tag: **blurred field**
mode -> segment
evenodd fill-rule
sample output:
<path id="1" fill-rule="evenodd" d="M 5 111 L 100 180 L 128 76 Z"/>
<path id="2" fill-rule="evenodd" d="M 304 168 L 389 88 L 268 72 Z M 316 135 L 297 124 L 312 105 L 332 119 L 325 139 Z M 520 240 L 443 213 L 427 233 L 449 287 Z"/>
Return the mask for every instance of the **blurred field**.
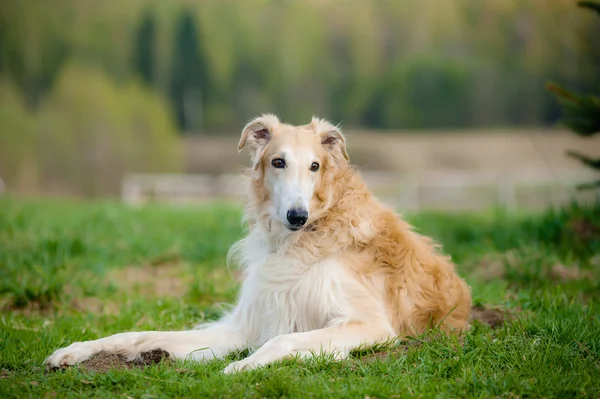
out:
<path id="1" fill-rule="evenodd" d="M 575 185 L 594 179 L 595 173 L 565 155 L 567 149 L 589 152 L 590 148 L 600 148 L 600 137 L 583 139 L 563 130 L 543 128 L 529 130 L 515 129 L 437 131 L 380 131 L 350 130 L 346 131 L 351 162 L 359 167 L 371 189 L 385 201 L 404 210 L 432 209 L 457 210 L 482 210 L 497 206 L 503 206 L 512 209 L 541 209 L 570 202 L 574 199 L 584 202 L 595 201 L 597 193 L 576 191 Z M 192 136 L 184 138 L 186 174 L 213 175 L 224 182 L 211 182 L 208 177 L 193 184 L 207 186 L 200 197 L 219 197 L 236 195 L 240 184 L 234 177 L 248 162 L 246 154 L 235 155 L 238 135 L 234 133 L 218 137 Z M 210 188 L 212 183 L 218 187 Z"/>
<path id="2" fill-rule="evenodd" d="M 585 170 L 580 163 L 565 156 L 565 150 L 570 149 L 584 151 L 594 148 L 600 148 L 600 137 L 582 139 L 568 131 L 550 128 L 520 129 L 507 129 L 408 131 L 345 130 L 351 161 L 365 170 L 384 171 L 391 171 L 403 174 L 415 174 L 431 171 L 471 171 L 490 170 L 502 175 L 509 175 L 529 170 L 543 170 L 550 176 L 555 170 L 566 169 Z M 243 155 L 236 156 L 237 143 L 239 139 L 239 132 L 230 132 L 219 136 L 202 136 L 196 135 L 184 137 L 185 169 L 186 173 L 234 173 L 247 164 L 247 156 Z"/>
<path id="3" fill-rule="evenodd" d="M 323 359 L 307 362 L 288 360 L 268 368 L 240 375 L 227 376 L 219 373 L 231 359 L 200 364 L 160 361 L 123 368 L 121 363 L 87 365 L 49 373 L 42 368 L 42 360 L 55 349 L 76 340 L 92 339 L 127 330 L 184 329 L 221 314 L 219 303 L 234 301 L 239 282 L 224 266 L 226 249 L 242 235 L 238 206 L 212 205 L 173 208 L 155 205 L 132 209 L 113 202 L 91 202 L 17 199 L 8 197 L 0 201 L 0 398 L 89 396 L 100 397 L 380 397 L 598 397 L 600 393 L 600 209 L 575 207 L 535 214 L 477 213 L 420 213 L 407 216 L 421 231 L 441 241 L 471 286 L 478 316 L 486 312 L 493 318 L 478 318 L 463 340 L 420 337 L 390 350 L 360 351 L 348 360 L 336 364 Z"/>

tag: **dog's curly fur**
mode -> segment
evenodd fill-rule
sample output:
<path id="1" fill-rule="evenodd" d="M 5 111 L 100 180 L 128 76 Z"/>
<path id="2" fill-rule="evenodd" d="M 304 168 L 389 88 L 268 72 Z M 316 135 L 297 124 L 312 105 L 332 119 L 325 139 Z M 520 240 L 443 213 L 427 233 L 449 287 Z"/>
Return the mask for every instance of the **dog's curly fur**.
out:
<path id="1" fill-rule="evenodd" d="M 457 274 L 451 261 L 432 240 L 415 232 L 411 226 L 373 196 L 354 167 L 349 164 L 344 137 L 339 129 L 325 120 L 314 118 L 309 125 L 293 126 L 282 123 L 274 115 L 264 115 L 249 123 L 243 131 L 238 150 L 250 147 L 252 166 L 248 169 L 249 193 L 245 216 L 249 234 L 231 248 L 229 259 L 244 271 L 244 280 L 238 301 L 234 309 L 220 320 L 190 331 L 125 333 L 98 340 L 73 344 L 54 353 L 46 362 L 55 367 L 82 361 L 102 350 L 115 352 L 134 360 L 144 351 L 158 348 L 168 351 L 173 357 L 200 360 L 224 356 L 234 349 L 259 348 L 251 356 L 228 366 L 225 371 L 232 372 L 258 367 L 291 355 L 309 355 L 322 351 L 343 359 L 354 348 L 388 340 L 395 337 L 422 333 L 434 325 L 448 331 L 462 331 L 467 327 L 471 306 L 470 289 Z M 308 151 L 321 163 L 318 173 L 311 174 L 298 166 L 294 182 L 302 177 L 309 193 L 310 216 L 301 230 L 292 232 L 280 216 L 282 205 L 275 188 L 286 175 L 271 169 L 270 161 L 283 151 L 298 152 L 298 159 Z"/>

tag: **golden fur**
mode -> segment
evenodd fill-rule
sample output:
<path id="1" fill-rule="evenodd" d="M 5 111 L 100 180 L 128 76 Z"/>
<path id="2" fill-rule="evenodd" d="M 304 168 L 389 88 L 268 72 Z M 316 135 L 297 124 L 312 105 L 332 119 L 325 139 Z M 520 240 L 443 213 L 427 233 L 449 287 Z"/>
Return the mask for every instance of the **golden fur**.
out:
<path id="1" fill-rule="evenodd" d="M 159 331 L 123 333 L 91 341 L 74 343 L 53 353 L 46 361 L 51 367 L 58 367 L 84 361 L 100 351 L 117 353 L 131 360 L 138 358 L 143 352 L 158 348 L 167 351 L 176 358 L 200 361 L 224 357 L 233 350 L 247 348 L 256 349 L 252 355 L 229 365 L 224 371 L 230 373 L 259 367 L 289 356 L 310 356 L 322 350 L 341 360 L 357 347 L 386 341 L 397 336 L 419 334 L 434 325 L 448 331 L 463 331 L 467 325 L 471 306 L 470 289 L 457 274 L 450 260 L 431 239 L 418 234 L 392 210 L 378 202 L 366 187 L 356 169 L 349 164 L 345 140 L 340 130 L 325 120 L 314 118 L 309 125 L 297 126 L 281 123 L 274 115 L 265 115 L 250 122 L 243 130 L 237 150 L 250 149 L 252 165 L 248 171 L 249 197 L 245 215 L 249 230 L 247 236 L 232 247 L 229 257 L 243 269 L 244 279 L 236 306 L 218 321 L 200 326 L 197 330 L 165 332 Z M 290 216 L 292 211 L 304 215 L 301 221 Z"/>
<path id="2" fill-rule="evenodd" d="M 467 326 L 471 308 L 471 299 L 469 287 L 456 273 L 454 266 L 449 257 L 440 253 L 440 246 L 427 237 L 414 232 L 413 227 L 393 211 L 378 201 L 365 185 L 356 168 L 350 165 L 344 139 L 335 127 L 323 120 L 315 119 L 308 125 L 296 127 L 280 123 L 273 116 L 267 116 L 267 122 L 263 124 L 270 129 L 271 137 L 268 145 L 255 147 L 252 151 L 260 151 L 260 157 L 255 159 L 255 165 L 247 173 L 252 186 L 246 211 L 246 218 L 251 228 L 257 224 L 269 225 L 272 221 L 262 211 L 271 199 L 264 185 L 264 170 L 268 165 L 268 160 L 282 146 L 293 144 L 312 147 L 315 152 L 320 154 L 322 160 L 319 183 L 315 191 L 308 225 L 287 243 L 286 249 L 309 264 L 334 255 L 344 258 L 343 263 L 358 281 L 362 281 L 370 292 L 378 288 L 369 285 L 369 276 L 384 275 L 385 295 L 388 314 L 396 334 L 420 334 L 433 325 L 461 331 Z M 333 145 L 323 148 L 321 141 L 333 130 L 341 138 Z M 365 307 L 364 312 L 368 312 L 369 303 L 358 297 L 356 306 Z M 327 130 L 318 130 L 323 124 Z"/>

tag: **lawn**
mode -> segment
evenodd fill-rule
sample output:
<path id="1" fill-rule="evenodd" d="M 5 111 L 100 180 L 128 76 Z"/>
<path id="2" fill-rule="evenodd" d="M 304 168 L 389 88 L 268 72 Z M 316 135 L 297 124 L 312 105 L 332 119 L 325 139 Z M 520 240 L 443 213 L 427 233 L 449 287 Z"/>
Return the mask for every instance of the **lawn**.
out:
<path id="1" fill-rule="evenodd" d="M 236 274 L 225 267 L 226 250 L 243 234 L 238 207 L 226 204 L 173 208 L 155 205 L 132 209 L 116 203 L 0 198 L 0 397 L 70 397 L 81 396 L 147 398 L 170 397 L 314 397 L 388 398 L 421 397 L 600 397 L 600 205 L 581 208 L 576 206 L 538 214 L 508 214 L 501 211 L 473 214 L 424 213 L 406 216 L 420 231 L 436 238 L 452 256 L 472 288 L 476 317 L 469 332 L 462 338 L 430 335 L 411 339 L 393 348 L 360 351 L 344 362 L 287 360 L 263 369 L 235 375 L 222 375 L 221 370 L 240 354 L 203 364 L 171 361 L 150 356 L 136 365 L 125 365 L 117 358 L 97 359 L 85 365 L 48 372 L 41 363 L 52 351 L 71 342 L 92 339 L 127 330 L 188 329 L 200 321 L 218 318 L 223 304 L 234 301 L 239 283 Z"/>

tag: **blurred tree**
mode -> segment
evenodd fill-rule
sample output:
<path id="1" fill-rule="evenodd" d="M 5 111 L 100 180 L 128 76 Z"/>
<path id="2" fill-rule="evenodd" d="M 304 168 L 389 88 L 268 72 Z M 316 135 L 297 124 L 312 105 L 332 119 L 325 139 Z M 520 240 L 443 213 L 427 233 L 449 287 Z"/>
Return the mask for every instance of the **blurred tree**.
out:
<path id="1" fill-rule="evenodd" d="M 64 23 L 67 17 L 67 10 L 63 7 L 65 2 L 61 2 L 55 11 L 48 13 L 44 10 L 45 3 L 39 0 L 35 0 L 29 3 L 11 1 L 3 3 L 0 15 L 0 58 L 2 62 L 2 72 L 9 76 L 11 80 L 17 83 L 28 107 L 34 109 L 38 106 L 41 98 L 51 87 L 69 53 L 69 46 L 66 29 Z"/>
<path id="2" fill-rule="evenodd" d="M 24 191 L 35 189 L 37 185 L 37 166 L 36 158 L 35 117 L 24 105 L 16 87 L 7 81 L 0 81 L 0 177 L 5 181 L 9 188 Z"/>
<path id="3" fill-rule="evenodd" d="M 589 137 L 600 133 L 600 94 L 579 95 L 569 91 L 554 83 L 550 83 L 547 88 L 556 96 L 563 107 L 564 114 L 562 122 L 578 135 L 585 137 Z M 567 155 L 579 160 L 584 164 L 596 170 L 600 171 L 600 158 L 594 158 L 575 151 L 567 151 Z M 596 12 L 600 17 L 600 3 L 588 1 L 581 1 L 576 4 L 581 7 Z M 580 188 L 589 188 L 600 187 L 600 179 L 591 183 L 581 185 Z"/>
<path id="4" fill-rule="evenodd" d="M 31 110 L 50 89 L 66 58 L 97 67 L 107 73 L 111 79 L 125 85 L 134 74 L 167 97 L 178 125 L 186 130 L 231 131 L 257 112 L 273 111 L 296 123 L 312 113 L 324 115 L 353 127 L 428 128 L 483 126 L 517 126 L 554 123 L 561 109 L 544 88 L 543 80 L 556 81 L 577 92 L 600 82 L 600 69 L 584 64 L 579 36 L 583 30 L 591 37 L 600 37 L 599 24 L 573 10 L 572 0 L 516 0 L 494 1 L 458 0 L 450 3 L 433 0 L 378 1 L 366 0 L 339 8 L 339 2 L 330 0 L 303 2 L 267 2 L 258 8 L 255 0 L 240 2 L 205 0 L 201 6 L 188 0 L 161 2 L 154 0 L 83 2 L 75 0 L 53 0 L 49 9 L 47 0 L 4 1 L 0 15 L 0 74 L 13 82 Z M 587 50 L 600 64 L 600 47 L 592 43 Z"/>
<path id="5" fill-rule="evenodd" d="M 89 196 L 98 196 L 118 193 L 123 175 L 129 172 L 177 172 L 181 166 L 180 142 L 167 106 L 162 100 L 146 88 L 135 83 L 118 85 L 105 73 L 95 68 L 72 64 L 63 69 L 54 91 L 43 104 L 39 120 L 39 151 L 37 156 L 43 181 L 52 188 L 59 187 L 63 191 Z"/>
<path id="6" fill-rule="evenodd" d="M 404 60 L 398 66 L 382 77 L 380 85 L 373 93 L 373 97 L 368 103 L 365 116 L 370 119 L 365 120 L 365 124 L 382 128 L 400 127 L 405 128 L 432 128 L 440 126 L 450 127 L 465 126 L 470 125 L 470 82 L 468 68 L 463 62 L 446 57 L 442 59 L 437 56 L 422 56 Z"/>
<path id="7" fill-rule="evenodd" d="M 200 47 L 194 14 L 189 10 L 185 10 L 180 16 L 176 24 L 173 48 L 173 57 L 170 75 L 170 96 L 173 104 L 176 120 L 180 128 L 184 131 L 200 130 L 202 127 L 204 104 L 208 99 L 208 93 L 209 83 L 207 65 L 203 52 Z"/>
<path id="8" fill-rule="evenodd" d="M 156 23 L 153 11 L 148 8 L 144 13 L 142 19 L 136 32 L 133 51 L 133 69 L 144 83 L 149 87 L 153 87 L 156 82 L 155 60 L 156 38 Z"/>

